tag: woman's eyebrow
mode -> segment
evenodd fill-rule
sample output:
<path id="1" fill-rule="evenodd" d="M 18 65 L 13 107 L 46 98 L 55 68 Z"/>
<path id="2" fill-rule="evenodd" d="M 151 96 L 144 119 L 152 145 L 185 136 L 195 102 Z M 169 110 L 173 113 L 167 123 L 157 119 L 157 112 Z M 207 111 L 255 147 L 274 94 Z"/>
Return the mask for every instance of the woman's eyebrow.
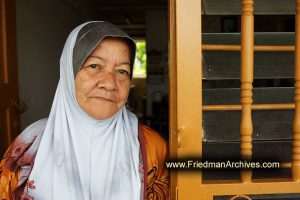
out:
<path id="1" fill-rule="evenodd" d="M 103 62 L 107 62 L 108 61 L 104 58 L 100 56 L 96 56 L 92 55 L 87 58 L 96 58 L 103 61 Z M 127 65 L 131 66 L 130 65 L 130 62 L 126 61 L 118 63 L 117 62 L 116 66 Z"/>
<path id="2" fill-rule="evenodd" d="M 94 56 L 92 55 L 87 58 L 96 58 L 105 62 L 106 62 L 106 59 L 100 56 Z"/>
<path id="3" fill-rule="evenodd" d="M 117 66 L 125 65 L 129 65 L 130 67 L 130 63 L 126 61 L 124 62 L 117 63 Z"/>

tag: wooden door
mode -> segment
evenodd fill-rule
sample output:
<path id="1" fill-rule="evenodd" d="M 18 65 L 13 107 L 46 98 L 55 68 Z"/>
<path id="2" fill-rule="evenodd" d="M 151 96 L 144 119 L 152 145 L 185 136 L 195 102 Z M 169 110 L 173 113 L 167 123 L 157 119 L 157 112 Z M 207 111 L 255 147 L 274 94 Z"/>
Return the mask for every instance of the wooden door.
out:
<path id="1" fill-rule="evenodd" d="M 189 157 L 196 157 L 200 158 L 202 154 L 202 64 L 201 57 L 202 59 L 201 8 L 201 0 L 188 1 L 184 0 L 169 0 L 169 38 L 170 50 L 169 48 L 170 63 L 169 67 L 170 79 L 169 85 L 170 91 L 170 109 L 170 155 L 171 159 L 179 159 Z M 206 199 L 206 194 L 201 192 L 202 174 L 197 171 L 186 173 L 171 171 L 171 200 L 198 199 Z"/>
<path id="2" fill-rule="evenodd" d="M 15 108 L 15 103 L 18 102 L 18 78 L 17 67 L 16 44 L 16 17 L 15 0 L 0 0 L 0 157 L 2 158 L 3 155 L 8 146 L 19 132 L 20 123 L 19 118 L 19 114 Z"/>

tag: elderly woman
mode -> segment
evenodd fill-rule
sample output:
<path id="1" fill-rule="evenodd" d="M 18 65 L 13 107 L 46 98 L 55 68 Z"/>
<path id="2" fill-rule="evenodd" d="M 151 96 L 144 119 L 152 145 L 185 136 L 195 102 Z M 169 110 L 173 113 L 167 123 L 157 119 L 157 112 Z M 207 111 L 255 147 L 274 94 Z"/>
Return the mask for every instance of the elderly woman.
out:
<path id="1" fill-rule="evenodd" d="M 139 124 L 136 115 L 127 110 L 125 106 L 130 87 L 136 48 L 135 43 L 126 33 L 110 23 L 99 21 L 95 21 L 80 25 L 71 32 L 65 44 L 60 61 L 60 78 L 49 117 L 33 124 L 23 131 L 8 149 L 0 165 L 0 199 L 39 199 L 44 200 L 57 199 L 61 200 L 90 199 L 98 200 L 123 199 L 127 200 L 146 199 L 168 199 L 169 181 L 168 172 L 165 167 L 165 162 L 167 151 L 166 143 L 154 130 Z"/>

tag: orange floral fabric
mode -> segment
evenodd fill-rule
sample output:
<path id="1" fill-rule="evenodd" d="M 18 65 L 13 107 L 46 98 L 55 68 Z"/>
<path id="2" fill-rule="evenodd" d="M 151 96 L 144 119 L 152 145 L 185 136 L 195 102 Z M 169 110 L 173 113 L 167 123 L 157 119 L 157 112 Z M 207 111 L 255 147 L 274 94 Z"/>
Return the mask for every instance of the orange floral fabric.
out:
<path id="1" fill-rule="evenodd" d="M 17 172 L 14 172 L 9 169 L 5 167 L 5 163 L 7 159 L 9 150 L 5 154 L 3 159 L 0 164 L 0 199 L 11 199 L 13 200 L 12 190 L 18 185 L 18 178 L 19 174 L 17 170 Z"/>
<path id="2" fill-rule="evenodd" d="M 156 132 L 147 126 L 143 126 L 144 137 L 145 141 L 144 143 L 146 147 L 147 166 L 146 187 L 146 194 L 145 196 L 146 200 L 162 200 L 169 199 L 169 173 L 166 167 L 165 163 L 168 156 L 167 151 L 168 153 L 168 147 L 166 141 Z"/>

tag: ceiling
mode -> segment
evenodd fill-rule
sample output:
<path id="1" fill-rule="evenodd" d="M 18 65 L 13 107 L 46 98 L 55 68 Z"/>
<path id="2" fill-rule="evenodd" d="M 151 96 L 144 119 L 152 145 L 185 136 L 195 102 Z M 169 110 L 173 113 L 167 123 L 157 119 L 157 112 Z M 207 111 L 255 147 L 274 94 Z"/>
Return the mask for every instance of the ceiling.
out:
<path id="1" fill-rule="evenodd" d="M 69 5 L 87 20 L 103 20 L 108 21 L 118 26 L 123 29 L 132 36 L 136 36 L 145 37 L 145 21 L 146 11 L 151 10 L 155 10 L 162 9 L 167 11 L 168 0 L 109 0 L 60 0 L 64 3 Z"/>
<path id="2" fill-rule="evenodd" d="M 153 10 L 165 10 L 167 13 L 168 7 L 168 0 L 59 0 L 66 4 L 81 15 L 86 20 L 103 20 L 108 21 L 118 26 L 134 37 L 145 37 L 146 19 L 146 11 Z M 295 0 L 256 0 L 254 3 L 254 14 L 259 15 L 293 15 L 295 11 Z M 202 0 L 202 11 L 204 15 L 241 15 L 241 0 Z"/>

